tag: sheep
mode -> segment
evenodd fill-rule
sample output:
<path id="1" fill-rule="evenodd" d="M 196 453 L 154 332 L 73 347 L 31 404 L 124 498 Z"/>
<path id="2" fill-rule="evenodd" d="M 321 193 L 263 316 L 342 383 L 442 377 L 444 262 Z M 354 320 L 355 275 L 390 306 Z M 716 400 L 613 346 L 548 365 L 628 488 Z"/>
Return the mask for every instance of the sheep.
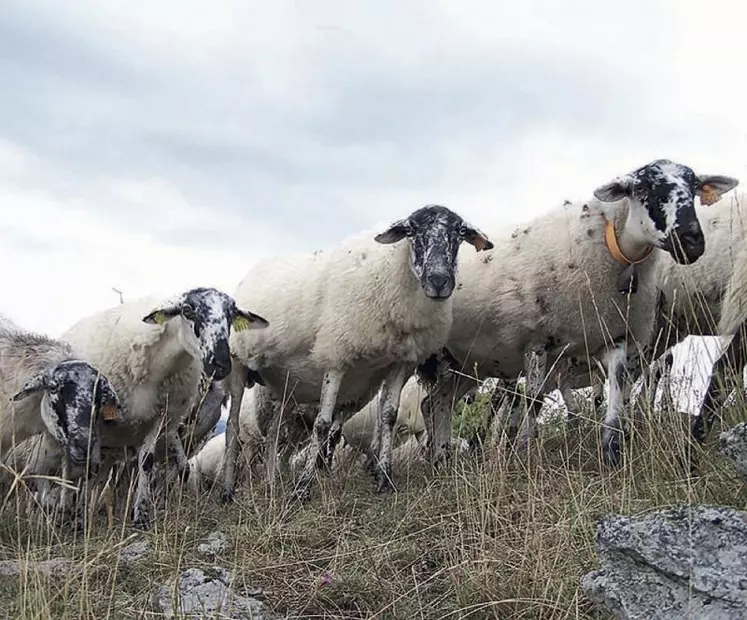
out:
<path id="1" fill-rule="evenodd" d="M 418 382 L 414 374 L 405 384 L 401 393 L 397 417 L 393 427 L 392 434 L 395 446 L 403 443 L 410 437 L 414 437 L 419 444 L 425 439 L 425 424 L 421 412 L 421 401 L 426 395 L 426 390 Z M 372 453 L 376 423 L 382 393 L 380 392 L 342 426 L 342 435 L 346 445 L 365 454 L 372 465 L 375 461 L 376 455 Z"/>
<path id="2" fill-rule="evenodd" d="M 745 225 L 747 221 L 747 208 L 743 194 L 736 193 L 730 201 L 722 201 L 714 206 L 704 206 L 697 210 L 704 223 L 703 230 L 706 241 L 706 252 L 692 267 L 681 266 L 667 257 L 658 264 L 658 274 L 660 297 L 655 346 L 652 352 L 652 358 L 657 361 L 652 370 L 657 376 L 667 372 L 671 366 L 672 356 L 663 354 L 690 335 L 707 336 L 717 336 L 724 294 L 735 267 L 735 261 L 745 244 Z"/>
<path id="3" fill-rule="evenodd" d="M 67 479 L 87 468 L 89 474 L 95 474 L 100 466 L 100 434 L 109 426 L 116 428 L 120 417 L 120 401 L 117 392 L 105 374 L 76 354 L 69 343 L 24 330 L 6 317 L 0 316 L 0 451 L 6 464 L 16 469 L 22 468 L 33 474 L 48 474 L 61 461 L 63 476 Z M 30 450 L 18 448 L 35 437 L 39 439 L 28 445 Z M 62 497 L 63 510 L 67 509 L 66 493 Z"/>
<path id="4" fill-rule="evenodd" d="M 522 444 L 533 430 L 548 372 L 565 373 L 564 390 L 589 384 L 600 362 L 606 364 L 609 390 L 603 433 L 603 457 L 608 464 L 619 463 L 622 430 L 621 411 L 628 387 L 623 371 L 636 362 L 637 347 L 649 347 L 654 330 L 657 301 L 657 265 L 666 251 L 682 264 L 694 264 L 705 251 L 704 237 L 694 205 L 695 194 L 710 204 L 739 183 L 732 177 L 696 175 L 689 167 L 666 160 L 656 160 L 595 189 L 591 200 L 576 204 L 569 202 L 499 240 L 493 250 L 478 258 L 468 254 L 460 258 L 459 284 L 454 297 L 453 323 L 445 347 L 417 369 L 420 376 L 433 385 L 423 407 L 430 440 L 429 456 L 436 465 L 449 457 L 451 404 L 467 388 L 467 382 L 450 378 L 452 368 L 474 370 L 481 377 L 516 378 L 522 371 L 526 372 L 528 411 Z"/>
<path id="5" fill-rule="evenodd" d="M 714 365 L 699 413 L 695 418 L 691 427 L 693 438 L 700 443 L 705 442 L 718 411 L 724 405 L 728 392 L 722 386 L 727 375 L 733 373 L 737 384 L 738 394 L 744 393 L 743 378 L 743 370 L 747 363 L 747 337 L 745 333 L 747 324 L 747 245 L 744 245 L 736 258 L 733 272 L 729 280 L 722 303 L 721 314 L 717 329 L 717 335 L 729 338 L 729 342 Z"/>
<path id="6" fill-rule="evenodd" d="M 149 507 L 151 475 L 155 459 L 154 451 L 161 428 L 161 417 L 165 415 L 165 434 L 168 453 L 183 479 L 189 475 L 188 463 L 178 431 L 179 424 L 196 404 L 202 373 L 217 381 L 225 379 L 232 369 L 228 338 L 231 331 L 265 328 L 269 323 L 261 316 L 239 308 L 230 296 L 213 288 L 194 288 L 166 301 L 150 297 L 127 302 L 80 320 L 62 335 L 82 356 L 104 370 L 116 388 L 122 403 L 123 421 L 116 433 L 102 432 L 101 444 L 108 449 L 136 448 L 137 452 L 138 479 L 133 508 L 133 525 L 146 528 L 150 522 Z"/>
<path id="7" fill-rule="evenodd" d="M 254 387 L 254 381 L 249 381 L 242 399 L 239 416 L 239 441 L 245 462 L 249 468 L 262 458 L 269 460 L 277 457 L 276 451 L 269 452 L 268 448 L 273 447 L 278 440 L 285 452 L 300 445 L 309 435 L 310 424 L 301 430 L 298 424 L 290 424 L 290 419 L 284 424 L 275 428 L 275 433 L 283 432 L 281 437 L 271 431 L 272 420 L 258 414 L 256 406 L 264 400 L 256 394 L 262 387 Z M 199 488 L 203 479 L 217 480 L 223 470 L 226 444 L 225 433 L 211 438 L 190 460 L 190 483 L 195 490 Z M 303 426 L 301 419 L 304 413 L 308 413 L 308 408 L 298 405 L 293 411 L 293 418 Z M 274 467 L 268 463 L 268 479 L 274 478 Z"/>
<path id="8" fill-rule="evenodd" d="M 456 258 L 460 242 L 465 240 L 479 251 L 493 247 L 485 235 L 444 206 L 427 205 L 379 234 L 370 231 L 348 238 L 333 250 L 270 260 L 255 265 L 239 284 L 234 296 L 241 303 L 254 305 L 271 321 L 271 327 L 263 332 L 234 334 L 231 339 L 232 352 L 241 363 L 261 373 L 269 389 L 258 391 L 266 396 L 262 405 L 276 408 L 287 391 L 301 404 L 319 404 L 306 464 L 293 494 L 298 500 L 307 501 L 323 444 L 329 440 L 330 428 L 361 407 L 382 386 L 379 439 L 376 443 L 379 461 L 375 475 L 379 491 L 393 489 L 390 473 L 391 435 L 402 387 L 418 363 L 443 346 L 451 321 L 451 297 L 455 284 Z M 224 501 L 231 501 L 234 493 L 234 469 L 238 446 L 236 428 L 244 385 L 231 377 L 231 406 L 226 432 L 227 449 L 223 495 Z"/>

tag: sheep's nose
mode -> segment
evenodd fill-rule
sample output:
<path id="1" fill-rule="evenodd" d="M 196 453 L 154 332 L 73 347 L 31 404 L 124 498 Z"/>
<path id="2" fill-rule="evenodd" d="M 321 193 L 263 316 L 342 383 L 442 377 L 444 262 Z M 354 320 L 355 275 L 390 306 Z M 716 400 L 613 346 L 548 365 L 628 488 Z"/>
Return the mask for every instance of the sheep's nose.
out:
<path id="1" fill-rule="evenodd" d="M 222 380 L 230 374 L 231 370 L 231 363 L 230 358 L 224 360 L 222 359 L 216 359 L 213 364 L 214 368 L 214 378 L 217 380 Z"/>
<path id="2" fill-rule="evenodd" d="M 447 274 L 438 273 L 433 275 L 429 278 L 432 286 L 440 291 L 448 284 L 449 278 Z"/>

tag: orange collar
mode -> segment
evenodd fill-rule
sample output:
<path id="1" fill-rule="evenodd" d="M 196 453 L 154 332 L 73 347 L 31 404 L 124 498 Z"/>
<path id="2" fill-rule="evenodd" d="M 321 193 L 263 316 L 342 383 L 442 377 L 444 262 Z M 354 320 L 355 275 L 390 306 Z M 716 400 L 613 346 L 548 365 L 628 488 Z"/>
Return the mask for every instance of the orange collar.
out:
<path id="1" fill-rule="evenodd" d="M 644 262 L 650 255 L 653 249 L 653 246 L 649 246 L 640 259 L 634 261 L 627 258 L 623 253 L 618 243 L 613 223 L 607 220 L 605 227 L 605 241 L 608 249 L 613 258 L 618 262 L 625 265 L 632 265 Z"/>

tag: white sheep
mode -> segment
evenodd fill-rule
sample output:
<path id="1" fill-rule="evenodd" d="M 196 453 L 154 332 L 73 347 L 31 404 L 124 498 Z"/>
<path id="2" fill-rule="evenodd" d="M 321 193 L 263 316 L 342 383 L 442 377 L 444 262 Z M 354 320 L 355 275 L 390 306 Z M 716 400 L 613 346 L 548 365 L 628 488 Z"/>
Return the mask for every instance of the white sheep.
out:
<path id="1" fill-rule="evenodd" d="M 425 388 L 419 384 L 416 377 L 412 376 L 404 385 L 401 394 L 397 416 L 392 432 L 393 442 L 393 447 L 402 444 L 412 436 L 419 445 L 423 443 L 426 431 L 425 424 L 421 411 L 421 403 L 427 394 Z M 378 413 L 382 395 L 380 391 L 375 397 L 343 424 L 342 433 L 346 445 L 365 454 L 369 463 L 374 464 L 376 456 L 373 452 Z"/>
<path id="2" fill-rule="evenodd" d="M 733 374 L 737 387 L 737 394 L 744 394 L 743 370 L 747 364 L 747 269 L 747 245 L 744 245 L 738 255 L 723 298 L 720 320 L 716 331 L 717 335 L 729 337 L 730 341 L 714 365 L 700 410 L 693 423 L 692 429 L 695 439 L 702 443 L 706 439 L 717 413 L 724 404 L 728 393 L 723 385 L 727 376 Z"/>
<path id="3" fill-rule="evenodd" d="M 196 288 L 181 294 L 171 301 L 146 298 L 123 303 L 79 321 L 63 335 L 83 357 L 103 369 L 117 390 L 121 400 L 123 421 L 115 433 L 103 432 L 101 442 L 106 449 L 136 448 L 138 460 L 138 480 L 133 509 L 133 523 L 139 526 L 148 526 L 151 472 L 155 461 L 154 450 L 163 424 L 168 453 L 182 476 L 189 474 L 188 463 L 178 431 L 179 425 L 198 403 L 201 375 L 220 381 L 229 375 L 232 365 L 228 342 L 229 331 L 264 327 L 268 324 L 262 317 L 239 308 L 231 297 L 213 288 Z"/>
<path id="4" fill-rule="evenodd" d="M 5 317 L 0 316 L 0 455 L 7 466 L 34 474 L 49 474 L 61 465 L 63 476 L 67 479 L 87 468 L 89 474 L 95 474 L 100 464 L 100 436 L 104 426 L 116 425 L 120 418 L 118 394 L 104 374 L 76 354 L 69 343 L 24 330 Z M 64 492 L 63 509 L 67 508 Z"/>
<path id="5" fill-rule="evenodd" d="M 696 262 L 704 252 L 704 238 L 693 203 L 696 195 L 709 204 L 738 184 L 736 179 L 720 176 L 697 176 L 689 167 L 659 159 L 594 190 L 594 200 L 566 204 L 496 241 L 495 249 L 480 256 L 460 255 L 459 283 L 454 298 L 454 318 L 445 349 L 418 369 L 424 380 L 436 383 L 423 407 L 430 440 L 430 456 L 436 464 L 448 457 L 451 429 L 451 404 L 470 384 L 451 373 L 453 367 L 471 376 L 513 378 L 526 372 L 528 409 L 524 440 L 532 432 L 549 371 L 559 370 L 568 375 L 565 393 L 575 386 L 589 385 L 598 362 L 605 361 L 610 386 L 603 435 L 604 456 L 608 462 L 617 463 L 622 430 L 621 411 L 629 385 L 624 376 L 625 367 L 634 363 L 636 354 L 651 344 L 657 309 L 657 265 L 668 252 L 684 264 Z"/>
<path id="6" fill-rule="evenodd" d="M 271 442 L 267 435 L 272 420 L 266 418 L 260 418 L 257 414 L 257 406 L 260 400 L 256 397 L 261 385 L 252 388 L 254 382 L 250 380 L 242 398 L 239 416 L 239 441 L 244 462 L 249 469 L 260 460 L 266 458 L 265 453 L 266 449 L 265 444 Z M 225 434 L 222 433 L 213 437 L 195 454 L 190 459 L 190 483 L 196 491 L 207 480 L 214 481 L 219 478 L 223 470 L 226 447 Z M 286 437 L 281 438 L 282 447 L 297 447 L 304 438 L 292 437 Z M 287 436 L 288 424 L 281 428 Z M 274 470 L 269 470 L 268 475 L 274 475 Z M 299 415 L 297 410 L 293 415 Z"/>
<path id="7" fill-rule="evenodd" d="M 270 327 L 262 332 L 233 334 L 230 347 L 240 362 L 261 373 L 269 389 L 263 390 L 276 409 L 286 393 L 302 404 L 319 404 L 308 458 L 295 492 L 297 499 L 308 499 L 318 459 L 331 427 L 362 406 L 383 386 L 377 448 L 379 459 L 376 475 L 379 490 L 391 487 L 391 435 L 402 387 L 417 364 L 442 347 L 451 323 L 451 294 L 454 289 L 457 251 L 463 239 L 479 250 L 493 247 L 484 235 L 447 208 L 431 205 L 418 210 L 381 233 L 367 232 L 348 239 L 330 251 L 275 259 L 255 265 L 240 283 L 234 296 L 241 303 L 250 304 L 270 320 Z M 224 500 L 231 500 L 234 492 L 234 470 L 238 444 L 235 432 L 244 384 L 231 378 L 231 408 L 226 431 L 227 453 L 224 477 Z"/>

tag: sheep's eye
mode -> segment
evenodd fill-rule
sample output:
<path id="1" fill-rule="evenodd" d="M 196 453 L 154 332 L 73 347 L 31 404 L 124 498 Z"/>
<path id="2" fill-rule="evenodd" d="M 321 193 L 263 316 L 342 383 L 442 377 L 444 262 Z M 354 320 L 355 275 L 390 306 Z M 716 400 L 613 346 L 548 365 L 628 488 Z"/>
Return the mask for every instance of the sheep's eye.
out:
<path id="1" fill-rule="evenodd" d="M 407 226 L 405 230 L 405 233 L 407 237 L 412 237 L 414 233 L 414 231 L 411 226 Z"/>
<path id="2" fill-rule="evenodd" d="M 194 321 L 196 317 L 194 309 L 188 304 L 184 304 L 182 308 L 182 314 L 186 319 Z"/>

